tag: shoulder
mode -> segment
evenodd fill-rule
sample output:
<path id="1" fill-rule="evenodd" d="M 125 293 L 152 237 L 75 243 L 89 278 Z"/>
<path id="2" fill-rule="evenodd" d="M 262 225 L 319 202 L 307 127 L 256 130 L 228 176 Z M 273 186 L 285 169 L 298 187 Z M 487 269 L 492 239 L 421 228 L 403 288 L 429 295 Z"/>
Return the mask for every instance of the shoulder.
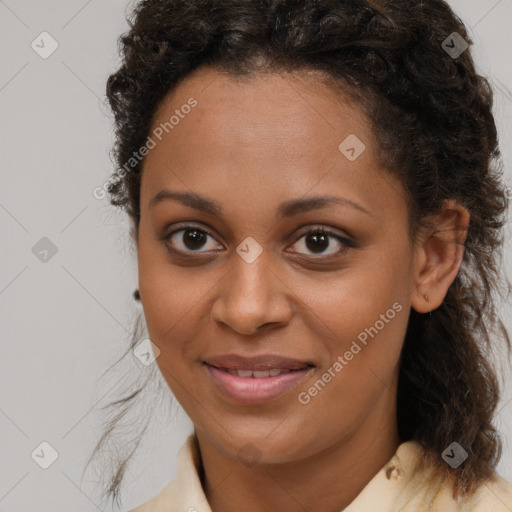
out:
<path id="1" fill-rule="evenodd" d="M 176 499 L 180 492 L 175 479 L 169 483 L 155 496 L 135 508 L 129 510 L 129 512 L 175 512 L 179 509 L 176 508 Z"/>
<path id="2" fill-rule="evenodd" d="M 434 511 L 439 512 L 451 511 L 456 512 L 512 512 L 512 484 L 507 481 L 495 473 L 491 479 L 485 483 L 479 486 L 471 497 L 461 502 L 456 502 L 453 498 L 451 485 L 444 486 L 435 502 Z"/>
<path id="3" fill-rule="evenodd" d="M 460 510 L 471 512 L 485 512 L 489 511 L 496 512 L 508 512 L 512 511 L 512 484 L 497 474 L 495 473 L 493 477 L 487 482 L 479 487 L 472 498 L 466 506 L 467 507 Z"/>
<path id="4" fill-rule="evenodd" d="M 211 512 L 205 495 L 203 491 L 200 476 L 198 471 L 200 464 L 200 459 L 195 437 L 192 433 L 179 450 L 178 457 L 177 473 L 176 478 L 163 487 L 159 493 L 148 501 L 147 501 L 128 512 Z"/>
<path id="5" fill-rule="evenodd" d="M 425 450 L 419 443 L 412 441 L 405 443 L 400 447 L 397 453 L 406 476 L 400 497 L 398 510 L 402 512 L 417 512 L 421 511 L 436 512 L 512 512 L 512 484 L 496 473 L 488 480 L 478 486 L 472 495 L 463 500 L 456 500 L 453 495 L 453 480 L 444 478 L 435 467 L 419 467 L 418 462 L 424 458 Z"/>

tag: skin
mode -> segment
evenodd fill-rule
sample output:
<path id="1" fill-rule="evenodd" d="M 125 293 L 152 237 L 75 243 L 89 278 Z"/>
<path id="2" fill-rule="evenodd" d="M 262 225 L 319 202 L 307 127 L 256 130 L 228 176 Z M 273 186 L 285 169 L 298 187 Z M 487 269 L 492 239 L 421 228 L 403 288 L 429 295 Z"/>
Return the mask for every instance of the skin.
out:
<path id="1" fill-rule="evenodd" d="M 407 197 L 399 181 L 380 166 L 371 125 L 360 108 L 343 95 L 320 83 L 315 73 L 258 75 L 250 80 L 239 80 L 208 67 L 195 71 L 162 101 L 152 123 L 155 129 L 193 96 L 199 103 L 146 155 L 141 182 L 140 223 L 136 228 L 140 294 L 150 338 L 161 352 L 156 362 L 173 393 L 195 425 L 205 472 L 203 486 L 213 512 L 280 510 L 334 512 L 347 507 L 395 452 L 400 441 L 395 416 L 399 358 L 411 307 L 424 314 L 440 305 L 460 266 L 469 217 L 466 210 L 450 200 L 432 219 L 437 229 L 421 231 L 414 242 L 409 236 Z M 228 353 L 248 355 L 274 353 L 312 363 L 316 367 L 299 387 L 268 403 L 242 406 L 228 399 L 216 388 L 202 362 L 209 357 Z M 309 389 L 348 349 L 358 334 L 374 324 L 397 302 L 403 307 L 307 405 L 298 402 L 298 393 Z M 283 201 L 331 194 L 360 204 L 367 213 L 345 204 L 332 204 L 283 219 L 277 217 L 277 208 Z M 175 201 L 163 201 L 150 208 L 150 200 L 163 189 L 196 193 L 218 202 L 224 211 L 222 216 L 201 212 Z M 182 231 L 165 242 L 162 238 L 184 221 L 211 232 L 195 252 Z M 355 161 L 348 160 L 337 147 L 348 135 L 355 134 L 367 147 Z M 311 249 L 311 231 L 321 226 L 353 242 L 348 246 L 331 236 L 318 253 Z M 264 251 L 249 265 L 235 249 L 250 235 Z M 250 464 L 240 455 L 249 445 L 257 460 Z M 169 252 L 169 246 L 185 252 L 181 257 Z"/>

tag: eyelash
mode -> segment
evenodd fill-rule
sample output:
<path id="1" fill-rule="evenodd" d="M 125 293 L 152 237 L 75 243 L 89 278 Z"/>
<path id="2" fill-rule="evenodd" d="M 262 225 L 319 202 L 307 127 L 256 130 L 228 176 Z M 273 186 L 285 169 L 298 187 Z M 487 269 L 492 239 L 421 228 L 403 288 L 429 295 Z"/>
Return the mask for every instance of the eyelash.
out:
<path id="1" fill-rule="evenodd" d="M 316 234 L 325 235 L 338 241 L 345 246 L 345 247 L 333 254 L 329 254 L 328 256 L 316 256 L 312 255 L 312 259 L 316 260 L 321 259 L 328 259 L 345 253 L 350 248 L 355 247 L 355 244 L 350 240 L 339 235 L 338 234 L 323 227 L 315 227 L 302 233 L 292 245 L 294 245 L 305 236 L 312 234 Z M 201 254 L 200 252 L 192 251 L 183 251 L 175 249 L 171 249 L 168 245 L 169 240 L 177 233 L 184 231 L 193 230 L 206 234 L 215 240 L 215 238 L 208 230 L 198 226 L 189 224 L 185 224 L 165 235 L 160 239 L 165 245 L 168 251 L 180 255 L 197 254 Z M 303 252 L 298 254 L 304 256 Z"/>

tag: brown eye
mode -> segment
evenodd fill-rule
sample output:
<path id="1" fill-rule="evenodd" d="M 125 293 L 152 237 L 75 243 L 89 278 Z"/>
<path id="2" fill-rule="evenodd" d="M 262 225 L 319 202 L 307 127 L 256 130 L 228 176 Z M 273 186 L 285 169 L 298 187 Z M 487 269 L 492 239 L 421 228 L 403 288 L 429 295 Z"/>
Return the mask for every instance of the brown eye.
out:
<path id="1" fill-rule="evenodd" d="M 201 248 L 205 243 L 208 236 L 205 232 L 200 231 L 196 229 L 188 229 L 183 231 L 182 241 L 184 245 L 188 248 L 192 250 L 196 250 Z"/>
<path id="2" fill-rule="evenodd" d="M 298 246 L 306 251 L 310 251 L 310 254 L 317 255 L 317 254 L 329 256 L 340 254 L 346 251 L 349 247 L 353 247 L 351 241 L 331 231 L 326 230 L 322 228 L 317 228 L 304 233 L 294 245 L 294 246 Z M 328 252 L 325 252 L 332 248 L 335 249 Z M 292 251 L 303 253 L 303 251 Z"/>
<path id="3" fill-rule="evenodd" d="M 181 228 L 173 231 L 164 237 L 163 239 L 167 244 L 171 244 L 174 251 L 185 253 L 198 252 L 196 253 L 207 252 L 221 248 L 223 247 L 218 244 L 209 242 L 209 239 L 214 240 L 211 234 L 203 229 L 193 226 L 182 226 Z"/>
<path id="4" fill-rule="evenodd" d="M 328 247 L 330 243 L 329 235 L 319 232 L 312 232 L 306 236 L 306 245 L 308 249 L 316 253 L 325 251 Z"/>

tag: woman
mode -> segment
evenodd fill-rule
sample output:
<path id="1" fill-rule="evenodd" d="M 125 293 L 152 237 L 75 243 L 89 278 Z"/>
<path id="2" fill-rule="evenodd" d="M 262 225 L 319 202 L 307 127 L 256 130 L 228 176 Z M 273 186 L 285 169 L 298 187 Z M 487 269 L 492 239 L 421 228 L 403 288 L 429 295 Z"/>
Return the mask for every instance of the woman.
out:
<path id="1" fill-rule="evenodd" d="M 164 380 L 195 426 L 180 452 L 177 479 L 135 511 L 257 512 L 267 510 L 331 512 L 492 511 L 512 511 L 512 486 L 495 473 L 502 446 L 492 422 L 500 394 L 489 351 L 497 341 L 496 326 L 510 349 L 507 332 L 496 316 L 495 298 L 507 202 L 501 176 L 490 86 L 475 70 L 465 27 L 443 0 L 308 0 L 300 1 L 147 0 L 136 5 L 130 31 L 122 37 L 122 65 L 108 80 L 107 95 L 115 115 L 117 172 L 109 185 L 112 204 L 127 208 L 138 258 L 139 293 L 154 356 Z M 116 496 L 127 460 L 113 477 L 107 494 Z M 140 390 L 123 400 L 128 406 Z"/>

